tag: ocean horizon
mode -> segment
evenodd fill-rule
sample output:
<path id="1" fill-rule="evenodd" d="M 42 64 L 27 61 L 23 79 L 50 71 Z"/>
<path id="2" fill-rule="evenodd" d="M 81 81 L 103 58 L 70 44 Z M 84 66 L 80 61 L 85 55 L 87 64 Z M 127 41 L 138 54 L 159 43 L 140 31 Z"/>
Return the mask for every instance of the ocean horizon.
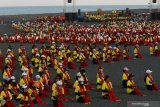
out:
<path id="1" fill-rule="evenodd" d="M 20 6 L 16 7 L 0 7 L 0 15 L 14 15 L 29 14 L 38 14 L 53 13 L 63 13 L 63 6 L 25 6 L 21 7 L 23 6 Z M 95 6 L 76 6 L 75 12 L 77 12 L 79 8 L 80 10 L 81 8 L 81 12 L 84 12 L 95 11 L 99 8 L 100 8 L 105 11 L 110 10 L 125 10 L 126 8 L 133 9 L 149 9 L 149 6 L 147 5 L 99 5 Z M 67 6 L 66 12 L 72 12 L 73 10 L 73 6 Z"/>

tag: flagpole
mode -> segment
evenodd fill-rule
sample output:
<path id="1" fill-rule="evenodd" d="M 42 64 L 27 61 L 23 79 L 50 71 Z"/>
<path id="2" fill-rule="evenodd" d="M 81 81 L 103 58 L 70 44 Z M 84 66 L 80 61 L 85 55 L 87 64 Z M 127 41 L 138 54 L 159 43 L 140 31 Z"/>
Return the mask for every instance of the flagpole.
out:
<path id="1" fill-rule="evenodd" d="M 158 12 L 160 12 L 160 0 L 158 0 L 157 9 L 158 7 Z"/>
<path id="2" fill-rule="evenodd" d="M 149 12 L 152 13 L 152 0 L 150 0 L 149 3 Z"/>
<path id="3" fill-rule="evenodd" d="M 66 12 L 66 0 L 63 0 L 63 14 L 67 13 Z"/>
<path id="4" fill-rule="evenodd" d="M 73 13 L 76 12 L 76 0 L 73 0 Z"/>

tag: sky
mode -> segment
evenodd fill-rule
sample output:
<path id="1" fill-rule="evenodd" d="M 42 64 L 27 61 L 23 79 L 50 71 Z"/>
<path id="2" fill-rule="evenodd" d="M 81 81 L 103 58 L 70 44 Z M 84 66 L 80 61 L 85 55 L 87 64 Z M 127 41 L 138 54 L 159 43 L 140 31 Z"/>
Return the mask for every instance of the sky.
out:
<path id="1" fill-rule="evenodd" d="M 0 0 L 0 7 L 5 6 L 54 6 L 63 5 L 64 0 Z M 76 4 L 79 5 L 145 5 L 149 3 L 149 0 L 76 0 Z"/>

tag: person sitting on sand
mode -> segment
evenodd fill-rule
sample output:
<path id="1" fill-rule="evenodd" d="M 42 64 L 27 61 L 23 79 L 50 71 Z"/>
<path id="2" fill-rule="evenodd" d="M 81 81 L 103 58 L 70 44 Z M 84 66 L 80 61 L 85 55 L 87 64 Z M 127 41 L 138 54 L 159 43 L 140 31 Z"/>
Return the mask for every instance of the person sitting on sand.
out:
<path id="1" fill-rule="evenodd" d="M 151 90 L 152 91 L 153 90 L 158 91 L 159 90 L 155 83 L 154 82 L 152 75 L 151 76 L 152 71 L 150 70 L 146 70 L 145 78 L 145 82 L 147 90 Z"/>
<path id="2" fill-rule="evenodd" d="M 104 75 L 103 68 L 100 66 L 99 66 L 97 74 L 97 83 L 96 81 L 97 85 L 97 90 L 100 90 L 101 92 L 102 86 L 102 85 L 104 81 L 105 76 Z"/>
<path id="3" fill-rule="evenodd" d="M 64 92 L 63 85 L 61 81 L 57 81 L 56 84 L 56 88 L 53 90 L 51 99 L 53 102 L 53 107 L 64 107 L 62 100 L 63 101 Z"/>
<path id="4" fill-rule="evenodd" d="M 110 98 L 109 99 L 109 100 L 114 101 L 120 101 L 120 99 L 116 97 L 114 92 L 112 84 L 109 79 L 109 77 L 110 76 L 106 75 L 104 81 L 102 85 L 102 97 L 106 99 Z"/>
<path id="5" fill-rule="evenodd" d="M 135 44 L 134 53 L 135 58 L 142 58 L 142 53 L 141 55 L 140 51 L 138 43 L 136 46 Z"/>
<path id="6" fill-rule="evenodd" d="M 10 78 L 11 78 L 13 72 L 9 65 L 7 66 L 5 66 L 5 67 L 2 74 L 3 76 L 2 77 L 3 79 Z"/>
<path id="7" fill-rule="evenodd" d="M 116 50 L 118 49 L 115 47 L 114 46 L 112 53 L 112 60 L 115 61 L 120 61 L 120 58 Z"/>
<path id="8" fill-rule="evenodd" d="M 128 74 L 129 69 L 126 67 L 123 68 L 122 83 L 122 87 L 125 88 L 127 88 L 127 83 L 129 76 L 129 72 Z"/>
<path id="9" fill-rule="evenodd" d="M 87 96 L 87 92 L 86 87 L 85 87 L 83 78 L 79 78 L 78 82 L 79 80 L 79 86 L 78 84 L 75 88 L 76 100 L 81 103 L 88 104 L 90 104 L 90 99 L 88 95 Z"/>
<path id="10" fill-rule="evenodd" d="M 30 86 L 29 86 L 26 84 L 29 88 L 28 89 L 29 94 L 32 96 L 32 99 L 35 104 L 37 104 L 35 103 L 42 105 L 47 103 L 41 100 L 43 99 L 41 99 L 39 90 L 36 88 L 39 87 L 40 84 L 37 82 L 33 80 L 30 81 Z M 22 86 L 23 86 L 23 85 L 22 84 Z"/>
<path id="11" fill-rule="evenodd" d="M 9 90 L 8 87 L 9 84 L 7 83 L 5 83 L 3 87 L 5 88 L 1 91 L 0 96 L 0 100 L 2 104 L 3 102 L 3 105 L 1 106 L 8 107 L 16 107 L 12 100 L 13 98 L 13 96 Z"/>
<path id="12" fill-rule="evenodd" d="M 128 45 L 124 45 L 123 54 L 124 61 L 125 60 L 130 60 L 129 51 L 128 47 L 126 46 Z"/>
<path id="13" fill-rule="evenodd" d="M 25 83 L 29 88 L 30 82 L 30 81 L 27 76 L 27 73 L 22 73 L 22 75 L 19 82 L 21 88 Z"/>
<path id="14" fill-rule="evenodd" d="M 11 79 L 9 85 L 8 89 L 9 89 L 12 94 L 14 98 L 17 97 L 20 90 L 19 85 L 16 81 L 16 79 L 13 75 L 10 79 Z"/>
<path id="15" fill-rule="evenodd" d="M 16 101 L 20 101 L 19 106 L 20 107 L 33 107 L 33 104 L 35 103 L 33 103 L 31 95 L 28 93 L 28 86 L 24 84 L 22 87 L 21 91 L 16 98 Z"/>
<path id="16" fill-rule="evenodd" d="M 133 79 L 134 75 L 132 74 L 130 74 L 128 78 L 127 85 L 127 94 L 134 95 L 145 96 L 145 94 L 142 94 L 137 87 Z"/>
<path id="17" fill-rule="evenodd" d="M 109 46 L 108 50 L 107 51 L 107 58 L 110 59 L 112 58 L 112 46 Z"/>
<path id="18" fill-rule="evenodd" d="M 155 42 L 154 49 L 154 55 L 156 56 L 160 56 L 159 45 L 158 47 L 158 42 Z"/>
<path id="19" fill-rule="evenodd" d="M 150 56 L 154 56 L 154 51 L 155 53 L 154 46 L 151 42 L 149 49 Z"/>

